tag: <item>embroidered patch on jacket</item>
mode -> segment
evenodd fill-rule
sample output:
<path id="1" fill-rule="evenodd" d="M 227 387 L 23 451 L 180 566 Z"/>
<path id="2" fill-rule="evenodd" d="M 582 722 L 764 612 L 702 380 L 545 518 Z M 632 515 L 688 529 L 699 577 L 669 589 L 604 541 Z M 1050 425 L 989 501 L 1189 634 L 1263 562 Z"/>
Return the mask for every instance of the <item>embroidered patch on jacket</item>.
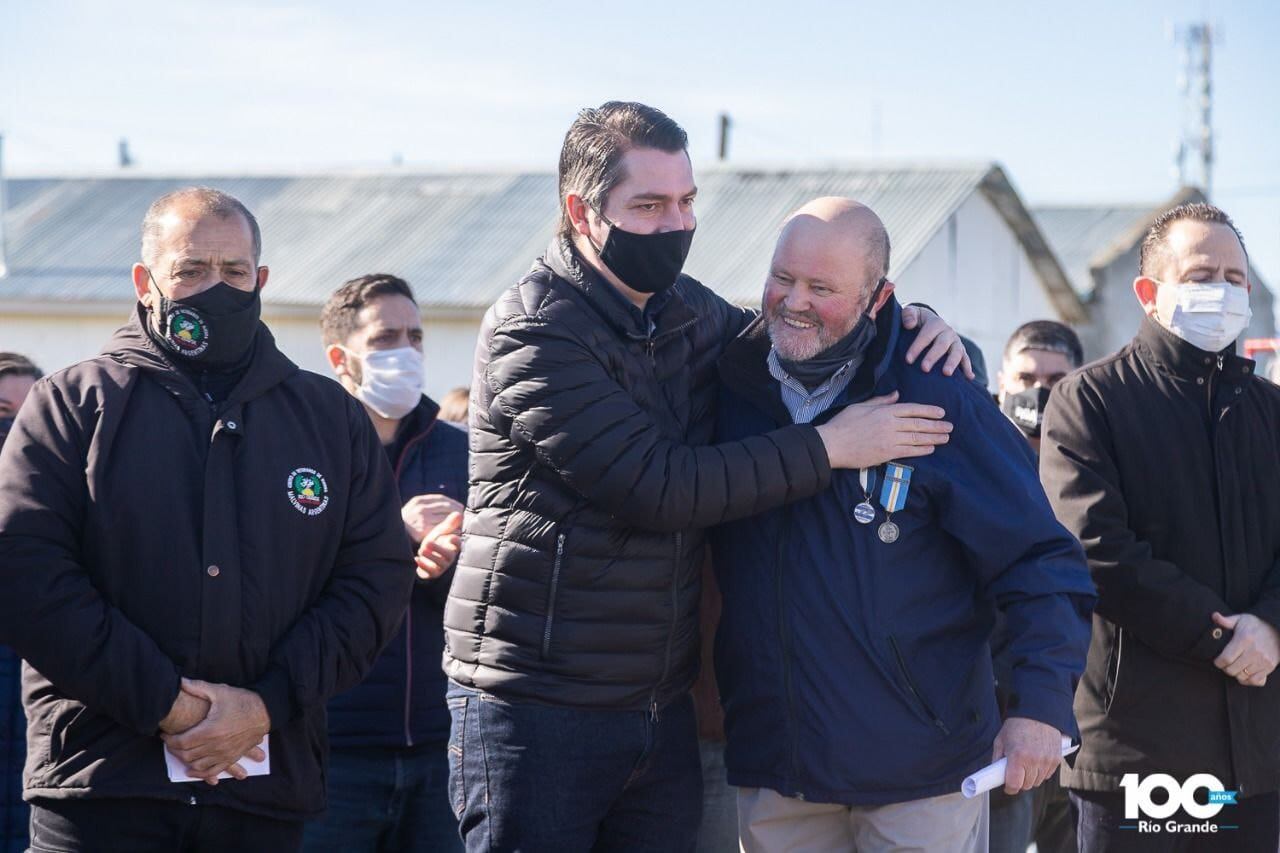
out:
<path id="1" fill-rule="evenodd" d="M 329 502 L 329 494 L 326 479 L 313 468 L 302 467 L 294 470 L 289 474 L 287 481 L 287 491 L 288 499 L 295 509 L 308 516 L 315 516 L 323 512 Z"/>

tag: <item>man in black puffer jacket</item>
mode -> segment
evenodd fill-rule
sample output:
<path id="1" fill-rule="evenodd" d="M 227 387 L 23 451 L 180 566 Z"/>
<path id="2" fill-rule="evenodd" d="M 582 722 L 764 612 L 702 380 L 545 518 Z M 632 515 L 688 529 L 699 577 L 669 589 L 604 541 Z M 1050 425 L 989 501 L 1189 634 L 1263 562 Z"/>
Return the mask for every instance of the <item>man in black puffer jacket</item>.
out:
<path id="1" fill-rule="evenodd" d="M 560 161 L 561 233 L 527 276 L 489 309 L 478 344 L 471 405 L 471 482 L 463 545 L 445 613 L 445 669 L 455 684 L 451 690 L 451 794 L 468 850 L 691 849 L 701 802 L 700 764 L 689 690 L 697 674 L 699 581 L 705 527 L 812 495 L 826 486 L 832 468 L 863 466 L 931 452 L 950 429 L 935 406 L 894 405 L 885 398 L 846 411 L 822 427 L 792 426 L 737 442 L 710 446 L 718 354 L 754 316 L 679 273 L 692 238 L 694 184 L 683 130 L 663 113 L 639 104 L 613 102 L 581 113 L 567 134 Z M 941 323 L 926 325 L 917 354 L 943 331 L 925 366 L 947 351 L 950 370 L 964 355 L 958 337 Z"/>

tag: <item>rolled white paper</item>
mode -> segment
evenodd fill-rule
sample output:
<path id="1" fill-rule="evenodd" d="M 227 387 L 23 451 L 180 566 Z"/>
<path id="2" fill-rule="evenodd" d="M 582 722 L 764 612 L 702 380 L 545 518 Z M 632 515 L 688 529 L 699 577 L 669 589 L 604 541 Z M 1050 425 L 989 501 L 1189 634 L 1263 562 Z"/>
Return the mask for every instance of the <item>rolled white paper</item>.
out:
<path id="1" fill-rule="evenodd" d="M 983 793 L 1005 785 L 1006 775 L 1007 758 L 1002 758 L 997 761 L 977 771 L 962 782 L 961 791 L 965 798 L 973 798 Z M 1070 737 L 1062 736 L 1062 753 L 1064 757 L 1076 751 L 1080 745 L 1072 745 Z"/>

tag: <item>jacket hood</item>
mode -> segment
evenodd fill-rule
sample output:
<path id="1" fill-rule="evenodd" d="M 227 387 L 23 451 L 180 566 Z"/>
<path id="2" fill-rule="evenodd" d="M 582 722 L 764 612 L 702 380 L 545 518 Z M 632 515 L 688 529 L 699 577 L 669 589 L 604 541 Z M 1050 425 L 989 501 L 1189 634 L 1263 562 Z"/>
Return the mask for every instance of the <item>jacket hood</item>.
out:
<path id="1" fill-rule="evenodd" d="M 175 390 L 181 388 L 189 391 L 194 388 L 192 381 L 148 335 L 145 328 L 147 309 L 139 302 L 128 322 L 117 330 L 104 346 L 100 354 L 124 364 L 149 372 L 164 386 Z M 265 324 L 260 323 L 253 344 L 254 350 L 248 365 L 227 400 L 227 404 L 241 403 L 259 396 L 287 379 L 300 369 L 277 348 L 273 337 Z"/>

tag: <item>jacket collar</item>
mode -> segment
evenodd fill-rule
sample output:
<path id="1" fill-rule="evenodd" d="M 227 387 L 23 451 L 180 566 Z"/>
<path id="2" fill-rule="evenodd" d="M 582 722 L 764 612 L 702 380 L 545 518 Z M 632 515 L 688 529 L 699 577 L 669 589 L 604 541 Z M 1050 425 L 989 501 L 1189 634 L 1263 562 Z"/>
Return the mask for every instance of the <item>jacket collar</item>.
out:
<path id="1" fill-rule="evenodd" d="M 770 416 L 778 424 L 790 424 L 792 419 L 781 397 L 780 384 L 768 370 L 768 356 L 772 346 L 766 330 L 765 317 L 761 314 L 727 346 L 717 365 L 720 378 L 727 388 Z M 877 333 L 854 377 L 836 405 L 814 420 L 821 424 L 849 402 L 870 395 L 892 364 L 901 327 L 901 308 L 895 297 L 891 296 L 876 318 Z"/>
<path id="2" fill-rule="evenodd" d="M 411 450 L 426 440 L 438 424 L 439 404 L 424 394 L 415 407 L 401 422 L 391 445 L 391 451 L 394 455 L 392 461 L 395 477 L 399 481 L 402 470 Z"/>
<path id="3" fill-rule="evenodd" d="M 440 408 L 434 400 L 424 394 L 415 407 L 403 420 L 400 427 L 400 433 L 408 441 L 415 441 L 425 435 L 435 426 Z"/>
<path id="4" fill-rule="evenodd" d="M 792 419 L 781 397 L 780 383 L 769 372 L 767 360 L 772 345 L 766 330 L 765 316 L 757 317 L 726 347 L 717 363 L 718 373 L 725 387 L 771 417 L 776 424 L 789 424 Z"/>
<path id="5" fill-rule="evenodd" d="M 889 373 L 902 329 L 901 305 L 892 294 L 877 315 L 875 322 L 877 333 L 869 347 L 866 356 L 846 390 L 829 410 L 831 416 L 848 404 L 874 395 L 883 378 Z"/>
<path id="6" fill-rule="evenodd" d="M 1242 381 L 1253 374 L 1256 363 L 1252 360 L 1237 356 L 1234 351 L 1234 343 L 1217 353 L 1210 353 L 1196 347 L 1175 335 L 1149 316 L 1144 316 L 1139 330 L 1134 340 L 1135 347 L 1140 356 L 1168 374 L 1176 377 L 1192 379 L 1206 376 L 1216 370 L 1220 358 L 1222 362 L 1221 372 L 1224 379 Z"/>
<path id="7" fill-rule="evenodd" d="M 660 337 L 686 327 L 696 321 L 697 315 L 683 298 L 681 285 L 684 276 L 668 291 L 651 297 L 649 310 L 642 313 L 632 305 L 597 272 L 582 260 L 568 238 L 558 236 L 551 241 L 543 260 L 554 274 L 569 283 L 605 321 L 621 334 L 634 340 L 645 340 Z M 651 319 L 654 325 L 653 335 L 646 324 L 645 318 Z"/>
<path id="8" fill-rule="evenodd" d="M 164 387 L 187 396 L 199 397 L 194 383 L 148 335 L 143 325 L 147 318 L 147 309 L 139 302 L 129 321 L 115 333 L 102 350 L 102 354 L 122 363 L 150 372 Z M 248 366 L 223 405 L 224 410 L 258 397 L 297 372 L 299 368 L 278 349 L 273 337 L 265 324 L 260 324 L 253 345 L 254 351 Z"/>

